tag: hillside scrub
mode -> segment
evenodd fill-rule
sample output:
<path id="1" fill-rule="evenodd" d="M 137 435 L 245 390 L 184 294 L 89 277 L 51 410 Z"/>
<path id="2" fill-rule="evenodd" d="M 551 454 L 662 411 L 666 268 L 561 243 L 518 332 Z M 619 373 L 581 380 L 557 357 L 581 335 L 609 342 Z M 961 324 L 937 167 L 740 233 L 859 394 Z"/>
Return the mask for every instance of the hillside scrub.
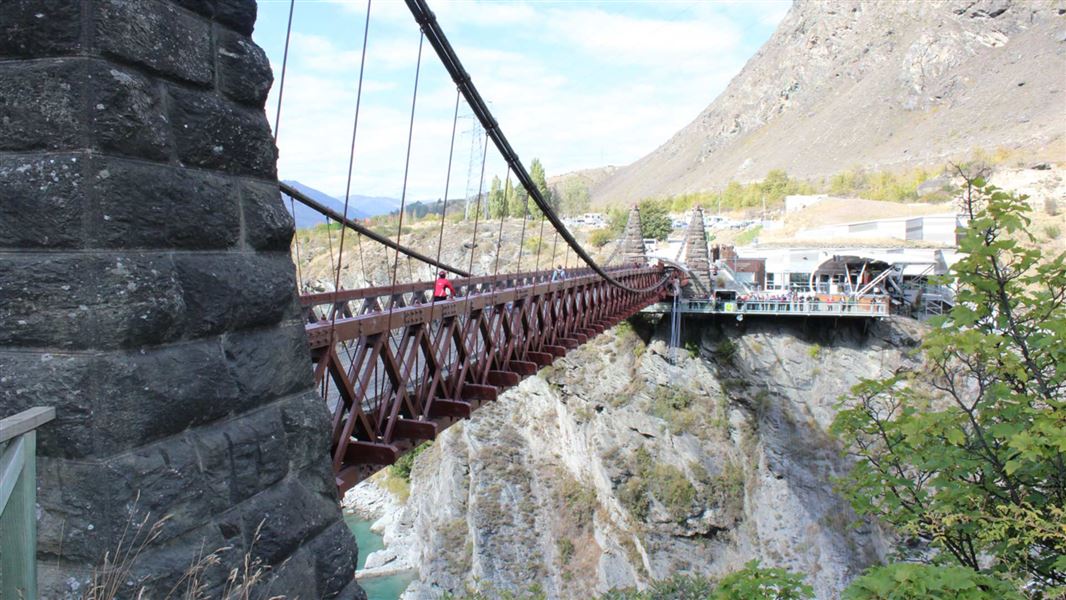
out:
<path id="1" fill-rule="evenodd" d="M 857 462 L 851 472 L 838 484 L 858 514 L 874 516 L 891 526 L 906 542 L 897 549 L 903 557 L 923 563 L 932 559 L 1023 583 L 1032 594 L 1056 598 L 1066 584 L 1066 432 L 1066 255 L 1044 256 L 1029 231 L 1029 207 L 1022 198 L 975 179 L 966 181 L 963 209 L 971 220 L 959 244 L 964 257 L 952 268 L 959 281 L 955 308 L 936 320 L 921 346 L 926 366 L 921 372 L 900 372 L 886 379 L 861 381 L 843 403 L 832 427 Z M 941 552 L 932 555 L 924 550 L 929 544 Z"/>

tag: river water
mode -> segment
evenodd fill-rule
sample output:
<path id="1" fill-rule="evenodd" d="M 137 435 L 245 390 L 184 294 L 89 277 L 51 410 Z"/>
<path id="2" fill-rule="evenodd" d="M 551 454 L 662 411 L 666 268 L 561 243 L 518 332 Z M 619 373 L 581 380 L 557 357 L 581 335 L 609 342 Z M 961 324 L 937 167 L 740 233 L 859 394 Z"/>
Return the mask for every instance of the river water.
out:
<path id="1" fill-rule="evenodd" d="M 414 573 L 364 579 L 359 580 L 359 585 L 366 591 L 368 600 L 397 600 L 414 578 Z M 366 558 L 370 553 L 384 548 L 383 538 L 369 529 L 373 522 L 361 519 L 358 515 L 345 513 L 344 517 L 346 522 L 356 538 L 359 549 L 357 568 L 362 569 L 365 563 Z"/>

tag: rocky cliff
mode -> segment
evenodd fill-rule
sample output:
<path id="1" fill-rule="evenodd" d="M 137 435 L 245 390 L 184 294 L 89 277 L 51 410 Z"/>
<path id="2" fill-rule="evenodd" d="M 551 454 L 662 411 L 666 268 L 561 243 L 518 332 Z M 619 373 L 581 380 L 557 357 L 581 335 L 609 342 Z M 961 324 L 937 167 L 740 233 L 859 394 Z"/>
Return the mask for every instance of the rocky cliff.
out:
<path id="1" fill-rule="evenodd" d="M 908 364 L 919 333 L 914 322 L 894 320 L 863 324 L 692 321 L 684 323 L 690 342 L 673 365 L 659 334 L 651 334 L 648 345 L 629 325 L 607 332 L 446 432 L 415 461 L 409 503 L 395 506 L 384 519 L 387 550 L 368 558 L 368 565 L 412 566 L 420 574 L 406 598 L 434 598 L 475 585 L 482 589 L 543 589 L 550 598 L 585 598 L 611 588 L 635 586 L 679 572 L 718 575 L 754 559 L 806 573 L 819 598 L 834 598 L 849 579 L 883 555 L 885 548 L 878 528 L 859 522 L 832 489 L 832 477 L 842 474 L 844 465 L 826 430 L 833 417 L 835 400 L 861 377 L 878 376 Z"/>
<path id="2" fill-rule="evenodd" d="M 968 157 L 976 150 L 1005 150 L 1062 161 L 1066 123 L 1062 118 L 1066 85 L 1066 4 L 1061 0 L 964 0 L 936 2 L 901 2 L 894 0 L 797 0 L 775 33 L 728 86 L 695 120 L 650 154 L 599 182 L 592 190 L 594 204 L 629 202 L 644 197 L 723 187 L 729 180 L 746 181 L 761 179 L 772 168 L 805 178 L 826 176 L 854 166 L 890 168 L 921 164 L 938 165 L 953 158 Z"/>

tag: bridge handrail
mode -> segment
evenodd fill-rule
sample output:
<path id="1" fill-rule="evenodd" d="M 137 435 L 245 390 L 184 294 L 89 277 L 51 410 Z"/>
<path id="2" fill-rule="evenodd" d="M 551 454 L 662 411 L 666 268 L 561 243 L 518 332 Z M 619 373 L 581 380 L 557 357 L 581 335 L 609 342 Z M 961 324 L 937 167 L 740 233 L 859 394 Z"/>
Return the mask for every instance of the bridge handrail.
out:
<path id="1" fill-rule="evenodd" d="M 458 314 L 468 314 L 472 311 L 491 305 L 512 302 L 532 296 L 576 287 L 597 284 L 601 279 L 597 273 L 582 276 L 572 277 L 554 282 L 534 282 L 500 290 L 490 290 L 444 301 L 400 307 L 393 310 L 381 310 L 366 314 L 338 318 L 334 321 L 319 321 L 305 325 L 309 346 L 312 350 L 325 347 L 338 340 L 348 340 L 376 333 L 382 333 L 415 322 L 426 322 Z M 624 267 L 612 272 L 617 278 L 623 278 L 664 272 L 661 266 L 651 267 Z"/>
<path id="2" fill-rule="evenodd" d="M 809 315 L 830 314 L 854 314 L 885 315 L 889 314 L 889 304 L 887 296 L 870 296 L 863 299 L 850 300 L 816 301 L 812 299 L 780 300 L 758 300 L 728 301 L 720 299 L 716 301 L 706 300 L 691 300 L 686 303 L 691 307 L 702 305 L 716 312 L 724 314 L 797 314 Z M 731 304 L 730 310 L 725 308 Z"/>
<path id="3" fill-rule="evenodd" d="M 35 407 L 0 420 L 0 598 L 37 598 L 36 555 L 36 429 L 55 418 L 55 407 Z"/>
<path id="4" fill-rule="evenodd" d="M 433 290 L 435 281 L 420 281 L 405 284 L 313 293 L 300 295 L 301 305 L 306 308 L 349 301 Z M 532 278 L 540 280 L 550 280 L 553 270 L 546 270 L 522 272 L 513 274 L 487 275 L 474 277 L 458 278 L 450 280 L 457 289 L 465 292 L 468 288 L 490 283 Z M 595 273 L 592 269 L 587 267 L 568 270 L 566 274 L 566 280 L 587 276 Z M 631 266 L 610 267 L 607 270 L 613 273 L 620 273 Z"/>

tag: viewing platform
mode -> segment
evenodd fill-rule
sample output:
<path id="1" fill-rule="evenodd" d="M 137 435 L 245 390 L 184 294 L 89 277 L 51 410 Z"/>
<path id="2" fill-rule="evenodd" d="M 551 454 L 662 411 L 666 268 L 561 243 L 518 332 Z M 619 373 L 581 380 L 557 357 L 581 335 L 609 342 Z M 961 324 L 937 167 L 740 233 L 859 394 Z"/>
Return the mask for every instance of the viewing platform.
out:
<path id="1" fill-rule="evenodd" d="M 656 303 L 645 308 L 640 312 L 651 314 L 667 314 L 676 311 L 683 314 L 734 315 L 740 320 L 745 315 L 767 315 L 789 317 L 878 318 L 890 316 L 890 298 L 885 295 L 850 297 L 818 296 L 786 300 L 772 299 L 678 299 L 676 303 L 669 301 Z"/>

